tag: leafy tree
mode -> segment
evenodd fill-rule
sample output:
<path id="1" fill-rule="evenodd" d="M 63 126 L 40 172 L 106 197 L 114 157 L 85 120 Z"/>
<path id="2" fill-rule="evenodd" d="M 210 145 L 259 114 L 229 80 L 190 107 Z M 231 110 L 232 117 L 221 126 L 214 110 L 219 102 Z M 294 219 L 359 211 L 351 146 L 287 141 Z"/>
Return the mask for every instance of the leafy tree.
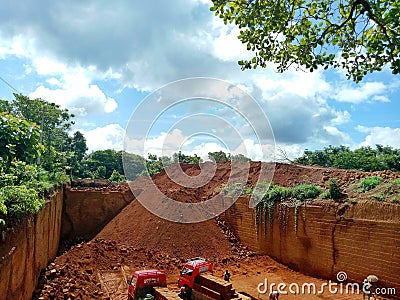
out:
<path id="1" fill-rule="evenodd" d="M 100 167 L 104 167 L 104 173 L 103 177 L 96 177 L 99 178 L 109 178 L 114 170 L 118 171 L 120 174 L 124 174 L 123 171 L 122 156 L 122 152 L 111 149 L 105 150 L 98 150 L 90 154 L 84 162 L 88 169 L 90 171 L 88 175 L 96 173 L 96 176 L 99 176 L 98 169 Z"/>
<path id="2" fill-rule="evenodd" d="M 93 174 L 93 178 L 97 179 L 101 179 L 106 178 L 106 167 L 104 166 L 98 166 L 96 170 Z"/>
<path id="3" fill-rule="evenodd" d="M 46 101 L 42 99 L 30 99 L 29 97 L 18 94 L 14 94 L 15 99 L 9 104 L 10 113 L 16 116 L 22 116 L 28 121 L 37 124 L 40 128 L 39 142 L 44 145 L 43 151 L 37 162 L 42 165 L 45 170 L 63 169 L 67 164 L 67 155 L 68 147 L 67 143 L 68 139 L 68 133 L 67 131 L 74 122 L 69 120 L 75 116 L 73 114 L 69 114 L 67 109 L 61 109 L 60 106 Z"/>
<path id="4" fill-rule="evenodd" d="M 232 161 L 236 161 L 249 162 L 251 161 L 251 159 L 247 157 L 242 154 L 238 154 L 236 155 L 232 155 L 231 158 Z"/>
<path id="5" fill-rule="evenodd" d="M 5 171 L 7 171 L 13 161 L 20 160 L 33 163 L 35 158 L 39 156 L 43 148 L 39 141 L 39 135 L 40 137 L 39 128 L 33 123 L 29 122 L 22 117 L 17 117 L 7 112 L 0 112 L 0 157 L 5 163 Z"/>
<path id="6" fill-rule="evenodd" d="M 83 178 L 85 174 L 83 160 L 85 156 L 87 150 L 88 150 L 85 137 L 80 131 L 76 131 L 72 137 L 68 137 L 67 141 L 68 149 L 68 154 L 67 158 L 68 164 L 70 168 L 70 173 L 71 177 L 78 178 Z"/>
<path id="7" fill-rule="evenodd" d="M 377 144 L 376 147 L 376 155 L 378 159 L 379 165 L 380 165 L 386 169 L 393 170 L 393 171 L 398 170 L 399 172 L 400 168 L 400 149 L 393 149 L 392 147 L 388 146 L 384 146 Z"/>
<path id="8" fill-rule="evenodd" d="M 123 174 L 126 178 L 126 179 L 131 181 L 145 174 L 146 165 L 146 161 L 142 156 L 135 154 L 129 153 L 124 151 L 123 153 L 122 151 L 122 156 L 124 169 L 124 173 L 120 173 Z"/>
<path id="9" fill-rule="evenodd" d="M 126 180 L 125 176 L 119 173 L 118 171 L 114 170 L 111 175 L 109 179 L 109 181 L 114 182 L 122 182 L 126 181 Z"/>
<path id="10" fill-rule="evenodd" d="M 175 163 L 176 162 L 191 164 L 198 164 L 202 162 L 202 159 L 195 154 L 192 156 L 183 154 L 180 150 L 178 153 L 174 153 L 172 157 L 172 159 Z"/>
<path id="11" fill-rule="evenodd" d="M 4 225 L 5 215 L 19 217 L 27 213 L 36 213 L 44 204 L 44 196 L 52 187 L 66 182 L 67 178 L 65 174 L 67 151 L 66 147 L 68 140 L 67 130 L 72 123 L 68 119 L 73 116 L 58 106 L 39 99 L 32 100 L 25 96 L 14 94 L 16 100 L 8 102 L 0 99 L 0 223 Z"/>
<path id="12" fill-rule="evenodd" d="M 158 157 L 154 154 L 148 154 L 148 158 L 146 161 L 146 166 L 149 176 L 152 176 L 162 171 L 163 170 L 172 163 L 172 159 L 171 158 L 166 156 Z"/>
<path id="13" fill-rule="evenodd" d="M 266 67 L 267 63 L 272 62 L 278 64 L 278 71 L 283 72 L 293 65 L 313 71 L 319 67 L 341 67 L 347 71 L 347 77 L 359 82 L 368 72 L 379 71 L 388 63 L 393 74 L 398 74 L 400 70 L 400 5 L 399 0 L 382 0 L 378 1 L 358 0 L 242 0 L 212 0 L 213 4 L 211 11 L 224 20 L 225 24 L 234 22 L 240 29 L 239 39 L 254 55 L 252 59 L 239 61 L 239 65 L 244 69 L 255 68 L 259 66 Z"/>
<path id="14" fill-rule="evenodd" d="M 217 151 L 219 152 L 209 152 L 208 155 L 209 159 L 210 159 L 215 162 L 223 162 L 228 161 L 230 160 L 230 156 L 228 153 L 228 156 L 225 152 L 221 151 Z"/>
<path id="15" fill-rule="evenodd" d="M 85 155 L 87 150 L 88 150 L 85 137 L 84 136 L 80 131 L 76 131 L 73 135 L 71 142 L 71 151 L 74 152 L 78 160 L 81 161 L 84 157 Z"/>
<path id="16" fill-rule="evenodd" d="M 315 151 L 311 151 L 306 149 L 304 152 L 303 156 L 299 157 L 292 162 L 307 165 L 319 165 L 324 167 L 328 167 L 332 166 L 332 161 L 330 156 L 324 151 L 318 151 L 320 150 Z"/>
<path id="17" fill-rule="evenodd" d="M 82 166 L 86 171 L 84 174 L 85 177 L 89 177 L 93 178 L 96 175 L 98 179 L 101 173 L 97 172 L 99 167 L 104 167 L 105 172 L 103 178 L 111 178 L 113 171 L 117 172 L 123 176 L 125 176 L 127 180 L 133 180 L 140 176 L 142 176 L 145 174 L 146 164 L 146 160 L 141 156 L 123 151 L 118 151 L 111 149 L 104 150 L 98 150 L 90 154 L 81 162 Z"/>

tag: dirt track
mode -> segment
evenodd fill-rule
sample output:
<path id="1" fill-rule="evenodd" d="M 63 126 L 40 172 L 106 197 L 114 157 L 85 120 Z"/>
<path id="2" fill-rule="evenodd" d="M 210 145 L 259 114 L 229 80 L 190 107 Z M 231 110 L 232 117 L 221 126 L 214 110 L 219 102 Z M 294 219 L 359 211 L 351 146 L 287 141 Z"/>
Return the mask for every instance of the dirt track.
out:
<path id="1" fill-rule="evenodd" d="M 193 224 L 180 224 L 161 219 L 147 211 L 138 201 L 133 201 L 98 234 L 91 242 L 79 244 L 66 253 L 57 258 L 48 268 L 45 276 L 41 279 L 44 286 L 36 295 L 44 298 L 79 299 L 126 299 L 126 278 L 130 276 L 134 270 L 148 268 L 159 268 L 167 271 L 169 286 L 175 287 L 179 271 L 187 257 L 202 256 L 214 261 L 216 275 L 222 275 L 227 267 L 232 274 L 232 282 L 237 291 L 243 291 L 257 298 L 266 299 L 267 295 L 257 293 L 257 286 L 267 278 L 269 282 L 301 283 L 312 282 L 321 285 L 324 281 L 309 277 L 290 270 L 266 256 L 255 256 L 236 240 L 228 230 L 222 229 L 214 220 Z M 304 182 L 326 185 L 330 178 L 337 178 L 340 185 L 346 185 L 357 182 L 364 177 L 378 174 L 383 177 L 400 177 L 399 173 L 386 172 L 372 173 L 281 164 L 276 164 L 273 180 L 278 185 L 289 186 Z M 229 163 L 221 163 L 210 181 L 204 186 L 197 188 L 183 188 L 169 179 L 165 172 L 156 175 L 153 179 L 158 188 L 167 196 L 179 201 L 202 201 L 219 192 L 222 184 L 226 183 L 232 171 Z M 322 295 L 282 295 L 280 299 L 361 299 L 360 295 L 348 297 L 333 295 L 326 293 Z M 257 181 L 260 163 L 251 163 L 247 182 L 250 186 Z M 200 172 L 199 166 L 181 165 L 187 176 L 197 176 Z M 138 189 L 145 190 L 148 183 L 143 177 L 135 183 Z M 202 168 L 212 168 L 209 164 Z M 170 168 L 177 168 L 176 164 Z"/>

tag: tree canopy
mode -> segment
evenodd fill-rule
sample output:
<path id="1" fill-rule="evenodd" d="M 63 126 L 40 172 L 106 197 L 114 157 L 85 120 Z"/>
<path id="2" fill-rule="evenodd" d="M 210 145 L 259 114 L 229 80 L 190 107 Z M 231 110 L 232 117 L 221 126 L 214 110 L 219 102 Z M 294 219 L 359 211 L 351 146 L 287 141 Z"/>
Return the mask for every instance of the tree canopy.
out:
<path id="1" fill-rule="evenodd" d="M 215 162 L 235 161 L 249 162 L 251 159 L 247 157 L 242 154 L 231 155 L 230 153 L 226 154 L 226 153 L 222 151 L 217 151 L 219 152 L 209 152 L 208 155 L 209 159 L 210 159 Z"/>
<path id="2" fill-rule="evenodd" d="M 249 60 L 242 60 L 238 62 L 244 70 L 260 66 L 265 68 L 269 62 L 277 63 L 278 72 L 283 72 L 293 65 L 297 67 L 312 71 L 320 67 L 327 69 L 331 67 L 345 69 L 347 78 L 359 82 L 369 72 L 380 71 L 387 63 L 394 74 L 398 74 L 400 70 L 400 0 L 394 0 L 229 0 L 212 0 L 213 5 L 210 9 L 226 23 L 235 23 L 240 29 L 239 39 L 255 55 Z"/>
<path id="3" fill-rule="evenodd" d="M 306 165 L 319 165 L 325 167 L 334 167 L 344 169 L 350 169 L 366 171 L 374 171 L 385 170 L 400 171 L 400 149 L 395 149 L 389 146 L 376 145 L 376 149 L 369 147 L 362 147 L 351 151 L 350 148 L 343 146 L 330 146 L 323 149 L 325 150 L 314 150 L 316 151 L 305 150 L 302 156 L 294 160 L 294 163 L 298 163 Z"/>

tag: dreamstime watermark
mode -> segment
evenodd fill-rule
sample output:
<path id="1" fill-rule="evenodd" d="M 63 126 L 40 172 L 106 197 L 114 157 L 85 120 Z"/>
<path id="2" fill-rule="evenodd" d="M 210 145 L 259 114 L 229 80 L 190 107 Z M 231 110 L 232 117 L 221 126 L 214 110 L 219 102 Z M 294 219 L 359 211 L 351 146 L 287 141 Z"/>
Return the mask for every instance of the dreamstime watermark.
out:
<path id="1" fill-rule="evenodd" d="M 134 110 L 125 130 L 124 145 L 124 153 L 135 153 L 145 157 L 155 149 L 161 149 L 162 153 L 158 157 L 170 157 L 175 153 L 192 153 L 196 149 L 204 149 L 206 144 L 217 144 L 230 154 L 242 154 L 247 157 L 257 155 L 258 160 L 273 162 L 275 155 L 275 139 L 267 116 L 256 100 L 241 87 L 222 80 L 211 78 L 188 78 L 170 83 L 156 90 L 145 98 Z M 181 223 L 194 223 L 212 219 L 227 210 L 237 199 L 239 195 L 234 195 L 230 198 L 222 197 L 223 191 L 214 191 L 212 198 L 195 201 L 188 199 L 174 199 L 170 192 L 167 196 L 150 179 L 140 187 L 137 182 L 129 184 L 135 197 L 147 210 L 164 219 Z M 179 190 L 187 188 L 196 189 L 206 186 L 214 176 L 217 168 L 215 163 L 200 164 L 200 174 L 193 176 L 186 174 L 179 164 L 164 168 L 169 179 L 179 186 Z M 250 161 L 231 162 L 230 172 L 223 176 L 227 178 L 226 185 L 239 184 L 246 185 L 249 181 L 250 171 Z M 123 159 L 124 174 L 129 181 L 135 179 L 143 166 L 133 162 L 130 155 L 124 154 Z M 262 182 L 267 185 L 271 182 L 275 168 L 274 162 L 267 166 L 262 164 L 257 168 L 258 180 L 254 180 L 254 174 L 252 174 L 252 183 Z M 253 198 L 248 206 L 255 207 Z"/>
<path id="2" fill-rule="evenodd" d="M 266 294 L 275 291 L 283 295 L 291 294 L 296 295 L 320 295 L 328 293 L 338 295 L 352 295 L 356 294 L 388 296 L 396 294 L 396 288 L 374 287 L 370 282 L 364 282 L 361 284 L 354 282 L 347 282 L 347 273 L 341 271 L 336 274 L 337 282 L 331 280 L 318 284 L 312 282 L 300 283 L 293 282 L 289 283 L 279 282 L 281 283 L 269 283 L 266 277 L 263 282 L 259 283 L 257 287 L 258 294 Z"/>

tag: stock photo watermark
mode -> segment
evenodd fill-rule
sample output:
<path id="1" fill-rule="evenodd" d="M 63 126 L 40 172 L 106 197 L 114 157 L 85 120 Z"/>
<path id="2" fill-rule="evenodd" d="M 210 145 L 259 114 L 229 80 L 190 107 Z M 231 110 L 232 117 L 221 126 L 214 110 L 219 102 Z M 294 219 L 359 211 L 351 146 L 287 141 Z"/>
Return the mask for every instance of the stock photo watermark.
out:
<path id="1" fill-rule="evenodd" d="M 374 283 L 370 282 L 365 279 L 363 283 L 351 282 L 347 282 L 347 275 L 344 271 L 338 272 L 336 277 L 337 281 L 330 280 L 319 284 L 312 282 L 298 283 L 294 282 L 290 283 L 282 282 L 269 282 L 267 278 L 264 279 L 264 282 L 260 282 L 257 287 L 258 294 L 268 294 L 275 290 L 278 294 L 286 295 L 290 294 L 293 295 L 320 295 L 329 293 L 335 295 L 352 295 L 361 294 L 365 295 L 388 296 L 396 295 L 396 288 L 386 287 L 374 287 Z"/>

